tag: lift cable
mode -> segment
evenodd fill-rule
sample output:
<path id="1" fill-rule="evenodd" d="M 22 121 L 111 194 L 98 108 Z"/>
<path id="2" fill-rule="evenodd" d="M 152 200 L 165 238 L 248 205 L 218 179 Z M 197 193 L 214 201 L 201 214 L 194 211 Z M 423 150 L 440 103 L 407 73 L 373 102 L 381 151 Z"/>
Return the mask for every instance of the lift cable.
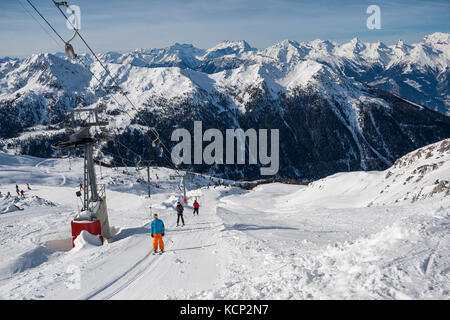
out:
<path id="1" fill-rule="evenodd" d="M 64 13 L 59 6 L 59 3 L 53 0 L 51 0 L 55 5 L 74 30 L 76 35 L 78 35 L 83 42 L 111 79 L 118 88 L 122 88 L 121 87 L 114 78 L 92 49 L 84 39 L 76 28 L 74 27 L 72 23 Z M 159 138 L 159 134 L 156 129 L 149 125 L 145 119 L 140 116 L 138 110 L 123 90 L 119 91 L 124 96 L 130 104 L 137 113 L 137 115 L 147 126 L 153 133 L 157 139 L 151 141 L 154 148 L 155 146 L 155 141 L 159 141 L 159 142 L 170 155 L 170 152 L 165 145 Z M 68 44 L 57 31 L 53 27 L 50 23 L 31 2 L 30 0 L 26 0 L 30 5 L 47 24 L 53 31 L 61 40 L 64 44 Z M 101 81 L 95 75 L 84 63 L 81 59 L 75 59 L 78 61 L 86 68 L 99 83 L 101 86 Z M 110 96 L 117 102 L 119 106 L 124 106 L 112 95 Z M 133 118 L 124 108 L 123 112 L 125 112 L 133 121 Z M 169 161 L 169 163 L 173 163 L 171 159 L 164 155 Z M 174 169 L 178 172 L 178 168 L 174 165 Z M 103 88 L 107 89 L 106 87 Z"/>
<path id="2" fill-rule="evenodd" d="M 73 25 L 71 21 L 61 9 L 58 4 L 55 0 L 51 0 L 66 20 L 72 27 L 76 33 L 89 50 L 94 57 L 112 80 L 117 87 L 122 88 L 117 82 L 110 72 L 95 53 L 77 29 Z M 154 134 L 155 134 L 156 138 L 166 151 L 170 154 L 170 152 L 163 142 L 159 139 L 159 133 L 151 126 L 148 123 L 145 119 L 139 115 L 139 111 L 138 109 L 129 98 L 127 94 L 122 90 L 119 92 L 125 97 L 132 107 L 136 112 L 137 117 L 139 117 Z M 131 120 L 134 119 L 127 113 Z M 154 139 L 152 142 L 152 146 L 154 146 Z M 175 170 L 178 171 L 178 168 L 174 167 Z"/>

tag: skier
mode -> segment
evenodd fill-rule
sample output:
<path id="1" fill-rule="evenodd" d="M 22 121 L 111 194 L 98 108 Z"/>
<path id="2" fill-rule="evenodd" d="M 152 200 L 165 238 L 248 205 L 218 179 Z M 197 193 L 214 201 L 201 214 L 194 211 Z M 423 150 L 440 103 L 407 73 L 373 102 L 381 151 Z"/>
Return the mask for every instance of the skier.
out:
<path id="1" fill-rule="evenodd" d="M 153 246 L 154 254 L 158 253 L 157 252 L 158 246 L 159 243 L 160 253 L 164 253 L 164 246 L 163 237 L 165 234 L 165 229 L 164 224 L 162 220 L 158 219 L 158 214 L 154 214 L 154 219 L 151 224 L 151 234 L 152 238 L 154 238 L 153 242 Z"/>
<path id="2" fill-rule="evenodd" d="M 17 184 L 16 185 L 16 192 L 19 197 L 20 195 L 20 190 Z"/>
<path id="3" fill-rule="evenodd" d="M 184 208 L 178 200 L 176 208 L 177 214 L 177 226 L 178 228 L 180 219 L 181 217 L 182 225 L 183 226 L 185 225 L 183 215 Z"/>
<path id="4" fill-rule="evenodd" d="M 198 202 L 197 201 L 196 199 L 193 204 L 194 209 L 193 214 L 194 216 L 196 212 L 198 216 L 199 212 L 199 208 L 200 206 Z"/>
<path id="5" fill-rule="evenodd" d="M 21 198 L 25 198 L 24 193 L 23 189 L 22 191 L 21 189 L 20 194 Z"/>
<path id="6" fill-rule="evenodd" d="M 28 183 L 27 184 L 27 189 L 30 190 L 31 190 L 31 189 Z"/>
<path id="7" fill-rule="evenodd" d="M 82 190 L 83 186 L 83 184 L 81 183 L 79 184 L 80 192 Z"/>

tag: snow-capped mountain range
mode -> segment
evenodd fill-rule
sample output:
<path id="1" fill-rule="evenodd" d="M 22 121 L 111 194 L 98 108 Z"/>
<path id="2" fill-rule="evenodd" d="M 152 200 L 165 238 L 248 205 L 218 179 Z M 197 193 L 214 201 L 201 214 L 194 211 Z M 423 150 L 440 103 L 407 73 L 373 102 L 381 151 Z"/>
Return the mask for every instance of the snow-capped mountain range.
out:
<path id="1" fill-rule="evenodd" d="M 147 131 L 141 119 L 158 129 L 164 143 L 170 146 L 170 137 L 174 128 L 192 129 L 194 120 L 203 120 L 203 129 L 212 128 L 263 128 L 280 130 L 280 176 L 313 179 L 342 171 L 385 169 L 401 156 L 422 146 L 450 137 L 450 119 L 442 113 L 448 113 L 450 104 L 449 75 L 450 45 L 448 34 L 436 33 L 428 36 L 419 44 L 407 45 L 401 42 L 389 47 L 381 43 L 365 43 L 355 39 L 343 44 L 319 40 L 308 42 L 283 41 L 264 50 L 257 50 L 244 41 L 225 41 L 208 50 L 198 49 L 191 45 L 178 44 L 162 49 L 141 49 L 126 53 L 109 52 L 99 56 L 138 110 L 128 105 L 99 64 L 89 55 L 82 55 L 83 64 L 69 60 L 58 54 L 38 54 L 26 59 L 5 59 L 0 65 L 0 149 L 40 156 L 52 156 L 50 144 L 63 136 L 64 110 L 81 107 L 105 105 L 110 126 L 121 142 L 146 158 L 152 157 L 160 164 L 167 164 L 157 148 L 152 148 L 144 138 Z M 258 178 L 258 166 L 217 166 L 198 166 L 193 169 L 234 178 Z M 131 164 L 136 155 L 111 143 L 102 145 L 103 153 L 117 156 L 119 152 Z"/>
<path id="2" fill-rule="evenodd" d="M 318 39 L 310 42 L 299 42 L 286 40 L 262 50 L 253 49 L 246 41 L 225 41 L 207 50 L 198 49 L 190 45 L 184 45 L 176 44 L 168 48 L 148 50 L 143 49 L 123 54 L 109 53 L 104 56 L 105 60 L 112 63 L 129 63 L 135 66 L 160 67 L 166 67 L 177 66 L 183 69 L 187 68 L 208 73 L 214 73 L 225 70 L 234 69 L 241 64 L 252 64 L 260 62 L 294 63 L 299 60 L 313 60 L 329 66 L 338 73 L 386 90 L 426 106 L 433 110 L 448 114 L 450 110 L 450 86 L 449 82 L 450 40 L 450 35 L 445 33 L 435 33 L 425 37 L 421 43 L 408 45 L 399 40 L 395 45 L 387 46 L 381 42 L 371 43 L 362 42 L 357 38 L 342 44 Z"/>

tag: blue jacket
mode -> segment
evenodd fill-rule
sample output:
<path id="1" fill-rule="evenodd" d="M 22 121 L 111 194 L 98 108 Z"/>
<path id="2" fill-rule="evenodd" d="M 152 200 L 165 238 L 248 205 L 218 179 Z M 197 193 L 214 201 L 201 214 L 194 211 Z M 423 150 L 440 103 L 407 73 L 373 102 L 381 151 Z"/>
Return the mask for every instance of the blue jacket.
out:
<path id="1" fill-rule="evenodd" d="M 165 233 L 165 229 L 163 221 L 159 219 L 158 219 L 151 221 L 151 234 L 156 234 Z"/>

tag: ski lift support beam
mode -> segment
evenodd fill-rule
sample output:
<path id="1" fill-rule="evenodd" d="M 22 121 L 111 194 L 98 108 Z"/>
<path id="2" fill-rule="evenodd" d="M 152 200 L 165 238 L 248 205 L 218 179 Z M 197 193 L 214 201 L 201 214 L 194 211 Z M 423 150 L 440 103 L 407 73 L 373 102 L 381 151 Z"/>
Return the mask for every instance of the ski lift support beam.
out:
<path id="1" fill-rule="evenodd" d="M 71 125 L 74 130 L 78 126 L 82 127 L 77 132 L 67 138 L 52 145 L 52 148 L 59 150 L 64 150 L 78 148 L 84 148 L 84 185 L 83 190 L 84 194 L 83 201 L 83 211 L 89 209 L 89 204 L 99 200 L 98 189 L 94 167 L 93 152 L 93 145 L 99 141 L 93 138 L 90 134 L 90 127 L 97 126 L 105 126 L 109 124 L 109 122 L 99 120 L 99 113 L 105 109 L 100 107 L 98 108 L 76 109 L 68 110 L 65 112 L 71 115 Z M 82 113 L 89 113 L 88 121 L 78 120 L 75 117 Z"/>
<path id="2" fill-rule="evenodd" d="M 187 202 L 186 193 L 186 174 L 182 175 L 170 175 L 169 177 L 172 179 L 178 178 L 182 178 L 183 190 L 183 197 L 184 197 L 183 199 L 185 203 Z"/>

